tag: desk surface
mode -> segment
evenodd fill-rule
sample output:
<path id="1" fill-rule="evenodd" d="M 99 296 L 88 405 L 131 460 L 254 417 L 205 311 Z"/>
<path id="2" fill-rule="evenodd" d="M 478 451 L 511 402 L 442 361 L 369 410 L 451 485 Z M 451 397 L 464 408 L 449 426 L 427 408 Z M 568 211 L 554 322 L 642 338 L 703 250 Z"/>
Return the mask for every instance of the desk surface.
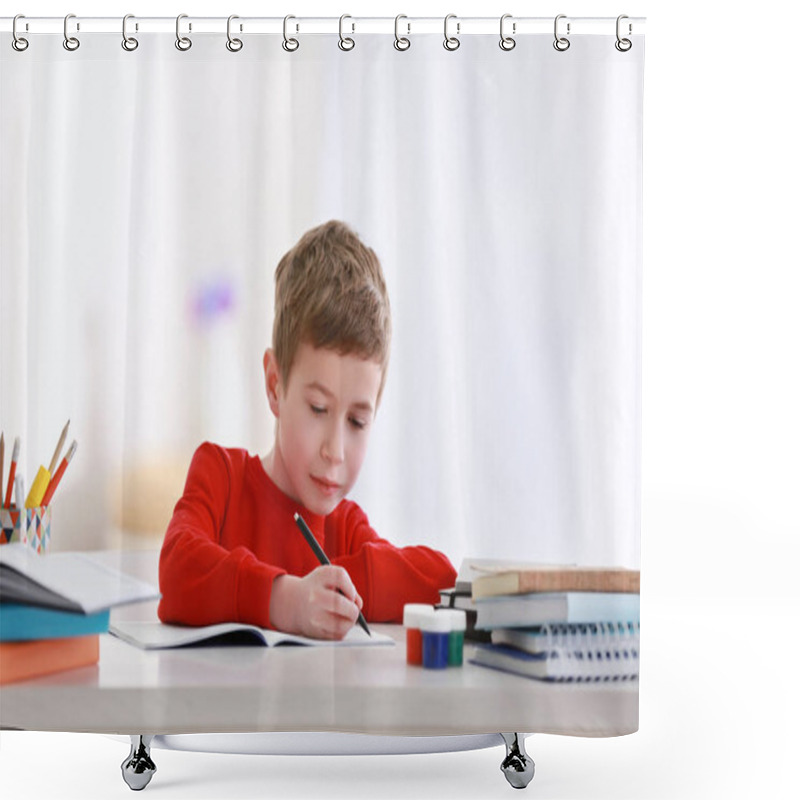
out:
<path id="1" fill-rule="evenodd" d="M 438 671 L 406 666 L 405 633 L 401 626 L 373 625 L 396 640 L 396 646 L 339 648 L 232 646 L 143 651 L 109 635 L 102 635 L 99 664 L 0 688 L 0 725 L 5 728 L 57 731 L 172 734 L 190 732 L 323 731 L 400 735 L 443 735 L 512 731 L 556 733 L 584 736 L 610 736 L 631 733 L 638 729 L 638 684 L 584 685 L 549 684 L 468 664 L 473 645 L 465 645 L 465 666 Z M 155 584 L 157 553 L 103 553 L 100 558 Z M 112 610 L 112 619 L 155 619 L 155 601 Z"/>

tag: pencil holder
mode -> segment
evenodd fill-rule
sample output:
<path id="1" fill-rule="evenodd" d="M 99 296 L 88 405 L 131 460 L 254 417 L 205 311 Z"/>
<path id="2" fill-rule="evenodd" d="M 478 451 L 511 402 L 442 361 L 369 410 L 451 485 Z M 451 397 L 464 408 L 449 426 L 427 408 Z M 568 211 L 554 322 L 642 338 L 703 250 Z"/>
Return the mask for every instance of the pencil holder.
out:
<path id="1" fill-rule="evenodd" d="M 2 525 L 2 535 L 0 539 L 0 544 L 15 542 L 21 542 L 30 546 L 32 550 L 40 554 L 45 553 L 49 546 L 51 537 L 51 506 L 20 509 L 13 505 L 9 508 L 0 508 L 0 521 Z"/>

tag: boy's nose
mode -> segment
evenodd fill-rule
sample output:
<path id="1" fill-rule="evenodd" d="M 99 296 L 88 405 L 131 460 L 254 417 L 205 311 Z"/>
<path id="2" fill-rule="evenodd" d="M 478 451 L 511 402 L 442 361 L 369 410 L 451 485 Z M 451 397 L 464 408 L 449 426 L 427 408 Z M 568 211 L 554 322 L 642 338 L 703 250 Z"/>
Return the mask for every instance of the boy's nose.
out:
<path id="1" fill-rule="evenodd" d="M 322 454 L 325 459 L 335 463 L 340 463 L 344 461 L 343 442 L 344 439 L 341 427 L 338 423 L 334 423 L 328 428 L 326 437 L 323 442 Z"/>

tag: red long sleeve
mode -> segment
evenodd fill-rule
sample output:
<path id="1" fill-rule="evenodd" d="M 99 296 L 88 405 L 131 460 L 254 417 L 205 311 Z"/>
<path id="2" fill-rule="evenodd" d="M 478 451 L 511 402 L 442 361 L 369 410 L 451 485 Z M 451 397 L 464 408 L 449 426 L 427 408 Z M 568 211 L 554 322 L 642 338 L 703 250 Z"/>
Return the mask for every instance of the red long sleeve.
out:
<path id="1" fill-rule="evenodd" d="M 380 537 L 370 528 L 365 513 L 354 503 L 345 499 L 328 517 L 314 515 L 282 493 L 265 472 L 258 458 L 242 450 L 226 449 L 205 442 L 196 452 L 190 467 L 183 495 L 177 504 L 162 546 L 159 574 L 162 597 L 158 611 L 161 621 L 202 626 L 223 621 L 238 621 L 269 627 L 269 607 L 272 583 L 277 576 L 286 573 L 302 576 L 320 566 L 294 523 L 294 512 L 301 513 L 330 559 L 347 570 L 364 602 L 363 612 L 370 622 L 402 622 L 402 607 L 405 602 L 437 602 L 439 589 L 454 585 L 456 573 L 446 556 L 425 546 L 398 548 Z"/>

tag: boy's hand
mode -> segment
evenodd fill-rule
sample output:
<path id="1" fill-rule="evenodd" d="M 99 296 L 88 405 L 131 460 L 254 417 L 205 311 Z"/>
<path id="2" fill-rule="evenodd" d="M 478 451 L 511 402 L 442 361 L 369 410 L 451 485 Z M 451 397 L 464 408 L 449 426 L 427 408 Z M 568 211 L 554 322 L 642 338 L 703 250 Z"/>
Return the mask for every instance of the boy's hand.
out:
<path id="1" fill-rule="evenodd" d="M 284 631 L 313 638 L 341 640 L 356 622 L 363 603 L 345 569 L 339 566 L 325 565 L 317 568 L 303 578 L 284 574 L 273 581 L 270 609 L 270 621 L 277 628 Z"/>

